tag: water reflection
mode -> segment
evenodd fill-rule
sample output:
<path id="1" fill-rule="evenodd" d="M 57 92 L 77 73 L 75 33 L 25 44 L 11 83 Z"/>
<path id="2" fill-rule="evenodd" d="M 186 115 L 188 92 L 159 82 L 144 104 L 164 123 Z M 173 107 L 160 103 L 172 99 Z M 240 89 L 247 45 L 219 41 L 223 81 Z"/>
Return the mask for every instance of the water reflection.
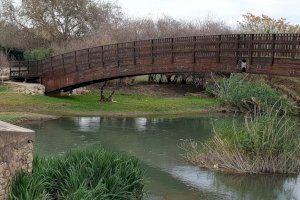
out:
<path id="1" fill-rule="evenodd" d="M 99 129 L 101 120 L 101 117 L 82 117 L 78 118 L 74 118 L 75 123 L 78 124 L 79 130 L 84 132 L 95 131 Z"/>
<path id="2" fill-rule="evenodd" d="M 291 177 L 276 175 L 230 175 L 215 173 L 214 180 L 216 186 L 226 186 L 227 190 L 233 191 L 237 199 L 249 199 L 266 200 L 271 199 L 269 200 L 278 199 L 300 199 L 299 193 L 300 185 L 299 179 L 296 177 Z"/>
<path id="3" fill-rule="evenodd" d="M 138 131 L 144 131 L 148 128 L 146 128 L 147 123 L 147 119 L 145 118 L 135 118 L 134 120 Z"/>
<path id="4" fill-rule="evenodd" d="M 238 176 L 228 175 L 210 172 L 187 164 L 180 156 L 181 152 L 177 145 L 180 139 L 186 139 L 205 140 L 211 137 L 211 121 L 229 120 L 233 119 L 228 116 L 196 116 L 198 117 L 176 118 L 125 118 L 91 117 L 65 118 L 31 125 L 28 126 L 36 131 L 36 138 L 35 149 L 36 153 L 44 155 L 64 153 L 70 149 L 97 144 L 101 144 L 104 148 L 111 149 L 115 151 L 124 151 L 139 158 L 147 172 L 148 181 L 147 188 L 148 192 L 146 199 L 180 200 L 215 199 L 300 199 L 300 181 L 298 177 L 272 176 Z"/>

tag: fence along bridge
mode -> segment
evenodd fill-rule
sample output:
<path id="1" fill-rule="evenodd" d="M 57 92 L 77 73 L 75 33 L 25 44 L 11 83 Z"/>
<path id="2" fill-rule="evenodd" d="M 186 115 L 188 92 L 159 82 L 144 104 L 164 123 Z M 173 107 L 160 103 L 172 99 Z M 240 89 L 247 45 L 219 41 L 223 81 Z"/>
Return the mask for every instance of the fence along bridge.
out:
<path id="1" fill-rule="evenodd" d="M 146 40 L 114 44 L 89 48 L 75 51 L 47 58 L 43 60 L 31 61 L 11 62 L 11 70 L 10 74 L 12 79 L 23 78 L 27 79 L 34 78 L 40 78 L 41 82 L 45 86 L 47 94 L 63 90 L 67 91 L 94 83 L 118 78 L 149 74 L 164 73 L 205 73 L 209 72 L 230 73 L 236 73 L 241 72 L 241 65 L 247 65 L 247 73 L 272 75 L 300 77 L 300 34 L 233 34 L 231 35 L 219 35 L 186 37 L 170 38 Z"/>

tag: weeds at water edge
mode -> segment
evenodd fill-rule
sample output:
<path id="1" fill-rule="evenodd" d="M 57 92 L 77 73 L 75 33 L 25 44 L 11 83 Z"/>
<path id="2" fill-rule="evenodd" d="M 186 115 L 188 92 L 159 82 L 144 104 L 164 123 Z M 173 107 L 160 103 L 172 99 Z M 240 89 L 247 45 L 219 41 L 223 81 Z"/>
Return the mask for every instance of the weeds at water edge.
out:
<path id="1" fill-rule="evenodd" d="M 281 115 L 279 110 L 272 108 L 263 113 L 258 113 L 251 115 L 247 115 L 243 124 L 238 126 L 234 121 L 232 125 L 224 124 L 213 125 L 215 135 L 209 141 L 202 143 L 195 141 L 185 141 L 181 142 L 180 146 L 185 152 L 184 156 L 186 160 L 200 167 L 222 171 L 236 173 L 255 173 L 253 174 L 268 173 L 299 174 L 300 170 L 300 134 L 296 131 L 294 122 L 285 115 Z"/>

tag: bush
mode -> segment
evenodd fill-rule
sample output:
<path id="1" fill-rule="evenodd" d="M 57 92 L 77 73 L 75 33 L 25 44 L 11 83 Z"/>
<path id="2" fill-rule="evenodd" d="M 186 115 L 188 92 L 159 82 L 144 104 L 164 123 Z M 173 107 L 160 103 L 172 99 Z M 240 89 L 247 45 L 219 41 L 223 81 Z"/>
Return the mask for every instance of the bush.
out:
<path id="1" fill-rule="evenodd" d="M 265 84 L 261 83 L 256 83 L 246 80 L 247 77 L 245 75 L 237 74 L 230 77 L 226 79 L 226 78 L 216 81 L 214 85 L 210 85 L 206 89 L 208 93 L 212 94 L 220 99 L 226 104 L 230 105 L 236 108 L 242 112 L 253 112 L 255 109 L 263 111 L 275 105 L 276 109 L 282 108 L 286 108 L 285 112 L 294 112 L 296 108 L 295 103 L 291 100 L 284 96 L 282 92 L 276 90 Z"/>
<path id="2" fill-rule="evenodd" d="M 39 158 L 35 158 L 33 164 L 33 170 L 32 174 L 21 172 L 16 176 L 11 186 L 10 199 L 18 200 L 57 199 L 83 200 L 98 199 L 102 200 L 112 199 L 116 200 L 121 199 L 141 199 L 143 194 L 143 188 L 144 184 L 143 177 L 143 172 L 140 168 L 140 164 L 136 159 L 120 154 L 108 152 L 102 149 L 89 149 L 72 151 L 60 157 Z"/>
<path id="3" fill-rule="evenodd" d="M 185 158 L 192 163 L 201 167 L 214 169 L 228 172 L 241 173 L 285 173 L 298 174 L 300 171 L 300 136 L 296 130 L 295 125 L 286 115 L 282 116 L 272 110 L 269 110 L 265 113 L 246 117 L 244 124 L 240 125 L 233 124 L 233 125 L 224 124 L 214 125 L 214 137 L 210 140 L 204 143 L 200 143 L 193 141 L 186 141 L 181 144 L 186 153 Z"/>
<path id="4" fill-rule="evenodd" d="M 50 48 L 40 48 L 42 49 L 37 49 L 29 51 L 25 51 L 24 54 L 24 59 L 27 60 L 40 60 L 44 59 L 53 55 L 54 51 L 54 49 Z"/>

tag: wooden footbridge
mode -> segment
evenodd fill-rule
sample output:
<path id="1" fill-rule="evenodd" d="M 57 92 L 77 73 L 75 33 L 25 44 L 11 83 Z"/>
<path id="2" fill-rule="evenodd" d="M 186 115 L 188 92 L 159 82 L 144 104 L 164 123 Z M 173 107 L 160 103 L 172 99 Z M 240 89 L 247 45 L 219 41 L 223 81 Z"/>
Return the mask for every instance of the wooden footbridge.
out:
<path id="1" fill-rule="evenodd" d="M 241 66 L 246 66 L 246 73 L 300 77 L 300 34 L 233 34 L 231 35 L 220 35 L 185 37 L 146 40 L 114 44 L 89 48 L 75 51 L 47 58 L 47 59 L 35 61 L 11 62 L 11 70 L 10 74 L 12 79 L 23 78 L 39 78 L 46 89 L 46 94 L 63 90 L 68 91 L 83 86 L 107 80 L 140 75 L 163 73 L 179 73 L 183 72 L 190 73 L 218 72 L 223 73 L 236 73 L 241 72 Z"/>

